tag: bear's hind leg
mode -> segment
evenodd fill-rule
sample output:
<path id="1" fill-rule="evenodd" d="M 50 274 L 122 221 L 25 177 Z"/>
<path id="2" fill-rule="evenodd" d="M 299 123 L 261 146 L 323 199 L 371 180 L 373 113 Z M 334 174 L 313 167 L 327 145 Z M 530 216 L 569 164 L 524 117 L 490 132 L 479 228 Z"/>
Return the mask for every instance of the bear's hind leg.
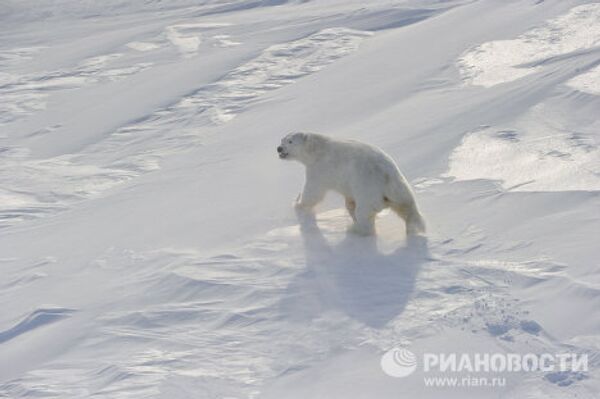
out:
<path id="1" fill-rule="evenodd" d="M 361 235 L 373 235 L 375 232 L 375 222 L 376 210 L 370 207 L 357 204 L 355 210 L 355 221 L 350 230 L 352 232 Z"/>
<path id="2" fill-rule="evenodd" d="M 345 205 L 347 210 L 351 216 L 354 221 L 356 222 L 355 209 L 356 211 L 356 203 L 353 199 L 349 197 L 345 197 Z"/>
<path id="3" fill-rule="evenodd" d="M 426 232 L 425 231 L 425 224 L 421 214 L 418 209 L 414 203 L 410 204 L 399 204 L 395 203 L 391 204 L 391 208 L 404 220 L 406 227 L 406 231 L 407 235 L 414 235 Z"/>

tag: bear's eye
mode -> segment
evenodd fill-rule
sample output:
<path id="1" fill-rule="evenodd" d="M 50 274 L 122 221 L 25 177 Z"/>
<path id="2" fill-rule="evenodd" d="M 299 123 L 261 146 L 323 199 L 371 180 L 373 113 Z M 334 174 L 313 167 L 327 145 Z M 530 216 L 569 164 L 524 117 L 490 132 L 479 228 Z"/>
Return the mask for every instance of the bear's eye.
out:
<path id="1" fill-rule="evenodd" d="M 292 140 L 288 140 L 288 143 L 291 144 L 292 144 Z"/>

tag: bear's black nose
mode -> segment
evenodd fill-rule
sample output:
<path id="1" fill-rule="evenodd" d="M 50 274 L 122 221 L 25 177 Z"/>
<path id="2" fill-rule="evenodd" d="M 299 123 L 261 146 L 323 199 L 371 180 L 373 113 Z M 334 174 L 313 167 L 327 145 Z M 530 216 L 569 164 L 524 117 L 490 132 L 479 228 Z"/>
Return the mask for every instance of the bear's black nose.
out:
<path id="1" fill-rule="evenodd" d="M 277 147 L 277 152 L 280 153 L 283 151 L 283 148 L 280 146 Z"/>

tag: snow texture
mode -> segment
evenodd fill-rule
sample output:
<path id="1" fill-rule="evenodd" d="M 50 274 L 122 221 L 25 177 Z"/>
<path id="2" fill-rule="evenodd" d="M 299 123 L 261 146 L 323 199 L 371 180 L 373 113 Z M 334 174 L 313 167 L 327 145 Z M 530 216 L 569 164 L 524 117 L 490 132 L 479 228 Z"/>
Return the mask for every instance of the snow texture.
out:
<path id="1" fill-rule="evenodd" d="M 448 1 L 428 0 L 105 0 L 7 0 L 0 2 L 0 308 L 0 398 L 347 398 L 538 398 L 597 398 L 600 394 L 600 273 L 598 266 L 600 152 L 598 143 L 600 98 L 600 2 L 580 0 Z M 377 237 L 361 237 L 346 233 L 350 220 L 341 197 L 330 194 L 314 215 L 295 211 L 292 205 L 304 178 L 301 165 L 279 161 L 275 148 L 290 131 L 308 131 L 372 143 L 391 155 L 410 181 L 428 225 L 427 237 L 405 237 L 403 221 L 388 211 L 377 217 Z M 524 371 L 507 374 L 506 387 L 425 387 L 422 371 L 401 379 L 388 376 L 380 368 L 382 354 L 400 346 L 419 356 L 423 353 L 573 353 L 589 356 L 588 371 Z"/>

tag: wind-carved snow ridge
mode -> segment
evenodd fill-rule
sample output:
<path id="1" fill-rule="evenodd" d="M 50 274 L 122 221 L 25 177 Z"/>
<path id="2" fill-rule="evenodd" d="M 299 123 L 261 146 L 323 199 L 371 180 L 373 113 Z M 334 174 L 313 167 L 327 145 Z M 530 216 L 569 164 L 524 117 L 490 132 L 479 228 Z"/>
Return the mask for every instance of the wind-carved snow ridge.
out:
<path id="1" fill-rule="evenodd" d="M 25 62 L 31 60 L 36 53 L 43 49 L 43 47 L 38 46 L 34 47 L 22 47 L 5 50 L 0 53 L 0 66 L 4 67 L 11 66 Z"/>
<path id="2" fill-rule="evenodd" d="M 113 165 L 139 171 L 156 170 L 158 160 L 167 155 L 188 149 L 192 145 L 199 145 L 204 137 L 203 127 L 218 125 L 230 121 L 250 105 L 260 96 L 268 92 L 292 83 L 297 79 L 320 70 L 336 60 L 356 50 L 363 39 L 372 33 L 344 28 L 329 28 L 302 39 L 272 46 L 266 49 L 256 58 L 234 69 L 217 82 L 203 87 L 193 94 L 184 98 L 174 105 L 156 112 L 146 119 L 124 127 L 120 129 L 107 139 L 87 149 L 90 154 L 107 154 L 114 159 Z"/>
<path id="3" fill-rule="evenodd" d="M 600 65 L 588 70 L 588 71 L 573 78 L 567 82 L 567 85 L 580 91 L 596 95 L 600 95 Z"/>
<path id="4" fill-rule="evenodd" d="M 271 46 L 254 59 L 234 69 L 218 81 L 201 89 L 170 107 L 155 112 L 146 119 L 123 127 L 104 140 L 88 147 L 81 153 L 40 160 L 28 160 L 27 151 L 21 148 L 4 148 L 0 168 L 0 228 L 20 221 L 38 217 L 69 207 L 74 202 L 97 195 L 115 185 L 157 168 L 160 159 L 201 144 L 207 135 L 201 128 L 226 123 L 249 106 L 262 94 L 292 83 L 297 79 L 320 70 L 336 60 L 356 50 L 363 39 L 372 33 L 344 28 L 329 28 L 298 40 Z M 0 93 L 23 96 L 24 91 L 32 95 L 33 106 L 19 103 L 0 95 L 0 110 L 7 99 L 5 106 L 20 108 L 9 114 L 11 118 L 30 107 L 43 107 L 44 89 L 61 84 L 71 87 L 100 79 L 115 79 L 137 71 L 126 69 L 101 69 L 119 53 L 108 56 L 95 57 L 82 63 L 76 74 L 59 73 L 41 83 L 33 83 L 37 78 L 21 78 L 0 88 Z M 205 28 L 210 25 L 192 26 Z"/>
<path id="5" fill-rule="evenodd" d="M 458 59 L 458 64 L 464 79 L 470 84 L 487 87 L 491 87 L 501 83 L 509 82 L 531 74 L 541 69 L 545 61 L 554 57 L 594 47 L 600 45 L 600 3 L 592 3 L 572 8 L 568 13 L 549 21 L 543 26 L 531 30 L 514 39 L 508 40 L 500 40 L 484 43 L 465 53 Z"/>
<path id="6" fill-rule="evenodd" d="M 157 168 L 157 161 L 164 156 L 187 149 L 191 146 L 201 143 L 204 136 L 202 128 L 222 124 L 230 121 L 252 104 L 259 96 L 292 83 L 297 79 L 320 70 L 336 60 L 356 50 L 363 39 L 372 33 L 344 28 L 330 28 L 318 32 L 305 38 L 267 48 L 256 58 L 234 69 L 217 82 L 203 87 L 193 94 L 184 98 L 174 105 L 156 112 L 144 120 L 121 128 L 110 137 L 87 150 L 92 154 L 107 154 L 114 159 L 115 165 L 137 170 L 151 170 Z"/>
<path id="7" fill-rule="evenodd" d="M 10 340 L 35 329 L 70 316 L 70 315 L 75 310 L 63 308 L 40 308 L 32 312 L 19 322 L 10 328 L 0 332 L 0 344 Z"/>
<path id="8" fill-rule="evenodd" d="M 462 180 L 488 179 L 500 181 L 504 189 L 514 191 L 564 191 L 571 190 L 594 191 L 600 190 L 600 149 L 595 139 L 595 131 L 598 127 L 598 122 L 584 131 L 571 129 L 567 120 L 562 120 L 548 104 L 542 103 L 532 108 L 514 127 L 508 128 L 485 126 L 470 132 L 463 138 L 462 142 L 449 157 L 449 168 L 444 176 Z"/>
<path id="9" fill-rule="evenodd" d="M 27 152 L 21 148 L 5 148 L 0 150 L 1 157 L 0 162 L 0 228 L 6 227 L 19 222 L 40 217 L 68 208 L 70 204 L 98 194 L 120 182 L 133 178 L 135 174 L 130 171 L 87 164 L 78 163 L 76 157 L 69 155 L 39 160 L 32 160 L 27 158 Z"/>
<path id="10" fill-rule="evenodd" d="M 334 61 L 355 51 L 364 38 L 369 36 L 373 33 L 345 28 L 328 28 L 302 39 L 269 47 L 259 56 L 253 60 L 235 69 L 214 85 L 204 88 L 194 95 L 180 102 L 179 107 L 191 107 L 208 113 L 212 123 L 223 123 L 232 119 L 257 97 L 264 93 L 281 87 L 290 83 L 299 78 L 318 71 Z"/>
<path id="11" fill-rule="evenodd" d="M 134 41 L 126 43 L 127 47 L 140 52 L 147 52 L 167 46 L 172 46 L 176 48 L 182 58 L 190 58 L 198 55 L 200 51 L 200 46 L 204 41 L 216 47 L 232 47 L 242 44 L 239 42 L 231 39 L 231 36 L 227 34 L 215 34 L 219 29 L 231 26 L 233 24 L 226 22 L 201 22 L 197 20 L 190 20 L 185 23 L 181 23 L 167 26 L 162 33 L 142 41 Z"/>
<path id="12" fill-rule="evenodd" d="M 448 172 L 444 175 L 461 180 L 490 179 L 500 181 L 505 189 L 515 191 L 557 191 L 576 190 L 591 191 L 600 190 L 600 152 L 595 138 L 598 125 L 591 101 L 579 102 L 575 97 L 556 97 L 533 106 L 512 126 L 485 126 L 467 134 L 457 149 L 450 155 Z M 600 2 L 575 7 L 565 14 L 512 40 L 502 40 L 485 43 L 467 52 L 460 58 L 459 63 L 464 79 L 471 84 L 489 87 L 502 83 L 512 81 L 535 72 L 560 56 L 582 55 L 582 50 L 591 49 L 600 45 Z M 566 81 L 566 85 L 578 90 L 594 94 L 600 93 L 600 68 L 592 63 L 587 65 L 592 68 Z M 584 124 L 577 122 L 583 120 L 589 121 Z"/>
<path id="13" fill-rule="evenodd" d="M 200 22 L 196 23 L 189 23 L 173 25 L 166 28 L 165 33 L 167 39 L 177 48 L 184 58 L 192 57 L 198 53 L 198 49 L 203 39 L 204 32 L 211 29 L 229 26 L 231 24 L 225 23 L 211 23 Z"/>
<path id="14" fill-rule="evenodd" d="M 37 111 L 45 110 L 49 93 L 64 90 L 70 90 L 107 81 L 116 81 L 151 67 L 152 63 L 144 62 L 125 67 L 108 68 L 108 65 L 121 57 L 121 53 L 113 53 L 89 58 L 72 69 L 22 75 L 17 75 L 0 72 L 0 125 L 21 119 Z"/>

